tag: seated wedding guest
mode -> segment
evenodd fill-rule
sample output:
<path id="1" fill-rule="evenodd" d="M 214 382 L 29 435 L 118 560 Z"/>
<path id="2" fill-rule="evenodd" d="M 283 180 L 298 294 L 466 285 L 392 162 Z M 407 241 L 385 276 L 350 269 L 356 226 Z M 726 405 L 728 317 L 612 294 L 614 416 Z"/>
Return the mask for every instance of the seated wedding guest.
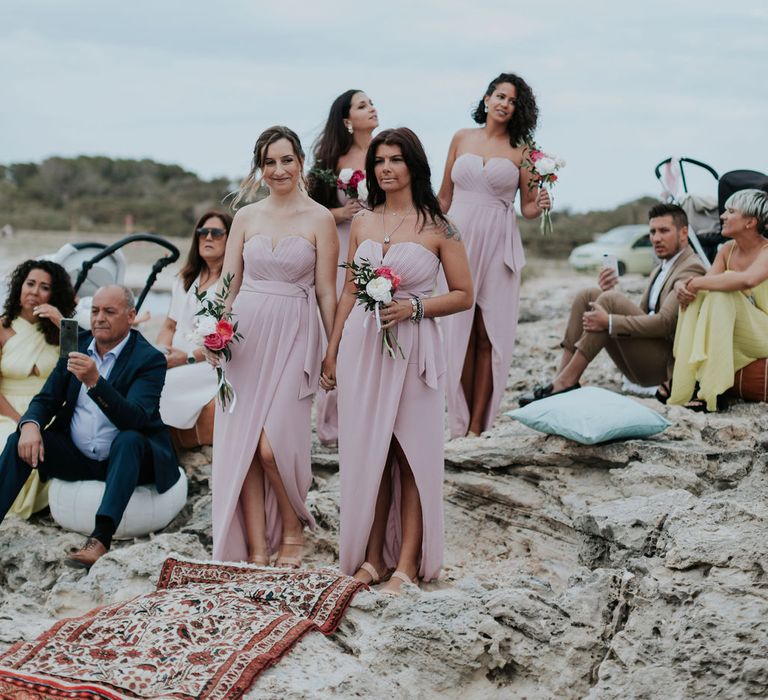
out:
<path id="1" fill-rule="evenodd" d="M 58 360 L 59 329 L 61 318 L 71 316 L 75 308 L 75 295 L 69 276 L 63 267 L 50 261 L 28 260 L 19 265 L 11 274 L 2 316 L 0 320 L 0 447 L 4 446 L 9 436 L 16 431 L 18 421 L 35 395 L 39 392 Z M 25 519 L 48 505 L 47 484 L 43 484 L 35 471 L 27 480 L 8 512 Z"/>
<path id="2" fill-rule="evenodd" d="M 111 285 L 99 289 L 94 296 L 91 315 L 91 332 L 82 332 L 78 350 L 59 362 L 19 422 L 19 430 L 9 438 L 0 457 L 0 523 L 34 469 L 44 481 L 52 477 L 70 481 L 99 480 L 106 482 L 104 495 L 96 514 L 94 530 L 79 550 L 70 550 L 66 563 L 87 568 L 107 552 L 131 495 L 138 484 L 154 482 L 162 494 L 179 479 L 178 465 L 168 432 L 159 415 L 159 399 L 166 371 L 166 359 L 130 326 L 136 314 L 132 292 L 123 286 Z"/>
<path id="3" fill-rule="evenodd" d="M 563 354 L 558 372 L 550 384 L 534 386 L 533 391 L 520 397 L 519 404 L 523 406 L 540 399 L 577 388 L 583 372 L 604 347 L 616 366 L 627 379 L 642 386 L 660 386 L 656 396 L 664 403 L 669 395 L 668 387 L 664 384 L 671 374 L 673 361 L 672 348 L 679 306 L 674 287 L 677 282 L 704 273 L 704 266 L 688 244 L 687 215 L 678 205 L 658 203 L 649 210 L 650 239 L 656 255 L 662 262 L 650 275 L 649 283 L 638 306 L 615 288 L 619 280 L 611 268 L 602 268 L 598 278 L 598 287 L 585 289 L 578 293 L 572 305 L 569 320 L 562 343 Z"/>
<path id="4" fill-rule="evenodd" d="M 214 368 L 204 360 L 203 351 L 190 338 L 195 326 L 196 315 L 202 307 L 195 294 L 204 292 L 209 299 L 214 298 L 221 271 L 232 217 L 224 212 L 210 211 L 202 215 L 196 223 L 190 248 L 185 262 L 174 284 L 168 315 L 157 338 L 157 345 L 165 347 L 168 371 L 160 401 L 160 414 L 165 424 L 179 430 L 191 429 L 196 435 L 195 444 L 211 444 L 214 408 L 213 403 L 217 389 L 217 376 Z M 184 435 L 176 432 L 176 438 L 180 440 Z M 202 412 L 204 420 L 197 424 Z"/>
<path id="5" fill-rule="evenodd" d="M 677 295 L 682 310 L 678 319 L 674 347 L 675 360 L 670 403 L 683 404 L 696 411 L 715 411 L 718 407 L 718 398 L 733 385 L 735 373 L 755 360 L 768 356 L 768 194 L 755 188 L 732 193 L 724 205 L 722 236 L 733 239 L 722 246 L 710 270 L 703 276 L 689 277 L 677 286 Z"/>

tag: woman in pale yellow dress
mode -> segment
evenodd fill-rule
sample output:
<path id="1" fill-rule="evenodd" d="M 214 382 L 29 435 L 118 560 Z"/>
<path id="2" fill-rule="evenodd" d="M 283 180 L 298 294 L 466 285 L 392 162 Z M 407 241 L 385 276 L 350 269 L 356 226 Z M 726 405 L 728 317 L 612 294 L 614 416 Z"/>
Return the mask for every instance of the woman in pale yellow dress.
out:
<path id="1" fill-rule="evenodd" d="M 75 308 L 75 296 L 70 279 L 63 267 L 50 261 L 28 260 L 17 267 L 11 276 L 0 322 L 0 449 L 17 428 L 17 424 L 33 397 L 39 392 L 58 360 L 59 326 L 62 317 L 72 315 Z M 47 485 L 41 482 L 38 473 L 34 469 L 9 512 L 24 519 L 47 506 Z"/>
<path id="2" fill-rule="evenodd" d="M 750 189 L 736 192 L 726 201 L 723 222 L 722 235 L 733 240 L 722 246 L 710 270 L 704 276 L 694 277 L 676 286 L 681 308 L 678 319 L 674 345 L 675 362 L 669 404 L 683 404 L 695 410 L 717 411 L 718 397 L 733 385 L 735 372 L 757 359 L 768 357 L 768 228 L 768 194 L 760 190 Z M 699 387 L 697 395 L 693 396 L 697 381 Z"/>

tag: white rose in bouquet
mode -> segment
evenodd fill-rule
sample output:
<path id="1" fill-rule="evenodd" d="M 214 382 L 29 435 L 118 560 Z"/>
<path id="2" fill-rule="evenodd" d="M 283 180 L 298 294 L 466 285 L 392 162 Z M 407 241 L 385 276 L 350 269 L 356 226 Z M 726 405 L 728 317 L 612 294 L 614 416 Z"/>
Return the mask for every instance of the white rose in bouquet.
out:
<path id="1" fill-rule="evenodd" d="M 558 164 L 554 158 L 548 156 L 544 156 L 536 161 L 535 168 L 538 173 L 543 176 L 554 174 L 558 168 Z"/>
<path id="2" fill-rule="evenodd" d="M 358 199 L 364 201 L 368 199 L 368 194 L 369 194 L 365 179 L 357 183 L 357 187 Z"/>
<path id="3" fill-rule="evenodd" d="M 345 168 L 340 171 L 338 178 L 344 185 L 348 184 L 354 172 L 352 168 Z"/>
<path id="4" fill-rule="evenodd" d="M 197 317 L 194 329 L 188 336 L 188 340 L 199 346 L 203 346 L 203 340 L 206 336 L 216 332 L 216 327 L 217 321 L 213 317 L 204 315 Z"/>
<path id="5" fill-rule="evenodd" d="M 391 281 L 383 277 L 377 277 L 368 282 L 366 286 L 366 293 L 376 301 L 385 304 L 389 304 L 392 300 L 392 293 L 391 295 L 392 286 Z"/>

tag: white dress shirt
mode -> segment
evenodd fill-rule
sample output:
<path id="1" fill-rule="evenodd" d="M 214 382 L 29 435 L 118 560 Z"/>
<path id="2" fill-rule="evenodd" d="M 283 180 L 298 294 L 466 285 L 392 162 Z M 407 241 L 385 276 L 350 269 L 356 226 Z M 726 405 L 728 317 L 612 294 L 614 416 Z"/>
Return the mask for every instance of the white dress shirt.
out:
<path id="1" fill-rule="evenodd" d="M 660 270 L 653 283 L 649 293 L 648 304 L 648 314 L 653 316 L 656 312 L 656 308 L 661 291 L 671 268 L 675 261 L 679 258 L 683 251 L 682 249 L 673 257 L 662 262 Z"/>
<path id="2" fill-rule="evenodd" d="M 120 431 L 115 426 L 88 395 L 86 386 L 82 383 L 71 420 L 71 438 L 76 447 L 88 458 L 98 461 L 103 461 L 108 458 L 112 442 Z M 89 356 L 94 359 L 100 376 L 107 380 L 118 358 L 130 338 L 129 333 L 124 340 L 101 357 L 96 350 L 95 339 L 91 341 L 86 351 Z"/>

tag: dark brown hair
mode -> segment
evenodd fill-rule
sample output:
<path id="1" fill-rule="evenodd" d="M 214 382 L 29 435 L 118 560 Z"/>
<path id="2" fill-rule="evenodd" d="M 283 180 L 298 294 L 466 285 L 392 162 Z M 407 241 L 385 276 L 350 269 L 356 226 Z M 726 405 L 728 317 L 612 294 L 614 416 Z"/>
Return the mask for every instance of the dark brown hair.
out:
<path id="1" fill-rule="evenodd" d="M 1 319 L 3 327 L 10 328 L 12 323 L 21 313 L 21 292 L 23 284 L 32 270 L 37 269 L 44 271 L 51 277 L 51 295 L 48 303 L 57 308 L 64 317 L 71 317 L 74 312 L 76 304 L 75 294 L 71 280 L 65 269 L 59 264 L 44 260 L 27 260 L 16 267 L 11 274 L 7 294 Z M 50 319 L 38 318 L 37 326 L 44 336 L 47 343 L 51 345 L 59 345 L 59 329 Z"/>
<path id="2" fill-rule="evenodd" d="M 178 275 L 182 280 L 185 291 L 189 290 L 191 286 L 206 264 L 204 259 L 199 255 L 199 240 L 197 234 L 197 229 L 202 227 L 209 219 L 216 217 L 223 221 L 227 235 L 229 234 L 233 220 L 231 215 L 220 211 L 212 210 L 204 213 L 197 221 L 194 227 L 192 241 L 184 264 Z"/>
<path id="3" fill-rule="evenodd" d="M 333 101 L 322 133 L 313 144 L 313 169 L 329 170 L 335 174 L 338 172 L 338 162 L 341 156 L 349 151 L 353 143 L 353 136 L 344 125 L 344 119 L 349 118 L 353 95 L 363 92 L 362 90 L 350 89 L 341 94 Z M 314 175 L 310 171 L 308 189 L 310 196 L 316 201 L 328 208 L 340 206 L 337 187 Z"/>
<path id="4" fill-rule="evenodd" d="M 435 224 L 440 223 L 448 227 L 448 221 L 442 212 L 431 185 L 431 171 L 423 146 L 415 133 L 407 127 L 384 130 L 372 139 L 366 155 L 366 180 L 369 192 L 368 202 L 372 208 L 384 203 L 386 199 L 385 192 L 381 189 L 375 175 L 375 161 L 378 148 L 382 145 L 399 146 L 411 177 L 411 191 L 414 207 L 418 216 L 422 218 L 422 228 L 429 221 Z"/>
<path id="5" fill-rule="evenodd" d="M 278 125 L 268 128 L 259 135 L 254 147 L 250 172 L 242 181 L 232 204 L 234 210 L 242 200 L 249 199 L 259 187 L 262 179 L 256 175 L 263 167 L 268 147 L 281 139 L 287 139 L 291 144 L 295 155 L 299 160 L 303 169 L 305 155 L 298 136 L 294 131 L 287 127 Z"/>
<path id="6" fill-rule="evenodd" d="M 651 207 L 648 213 L 649 220 L 655 218 L 665 216 L 671 216 L 674 224 L 677 229 L 681 229 L 688 226 L 688 218 L 686 213 L 679 205 L 668 203 L 658 203 Z"/>
<path id="7" fill-rule="evenodd" d="M 513 73 L 502 73 L 490 82 L 485 93 L 472 113 L 473 118 L 476 123 L 485 124 L 487 120 L 487 114 L 485 106 L 485 98 L 491 96 L 498 86 L 503 83 L 509 83 L 515 86 L 517 94 L 514 111 L 511 118 L 507 124 L 507 129 L 511 147 L 518 147 L 532 142 L 538 119 L 538 109 L 533 91 L 524 79 Z"/>

